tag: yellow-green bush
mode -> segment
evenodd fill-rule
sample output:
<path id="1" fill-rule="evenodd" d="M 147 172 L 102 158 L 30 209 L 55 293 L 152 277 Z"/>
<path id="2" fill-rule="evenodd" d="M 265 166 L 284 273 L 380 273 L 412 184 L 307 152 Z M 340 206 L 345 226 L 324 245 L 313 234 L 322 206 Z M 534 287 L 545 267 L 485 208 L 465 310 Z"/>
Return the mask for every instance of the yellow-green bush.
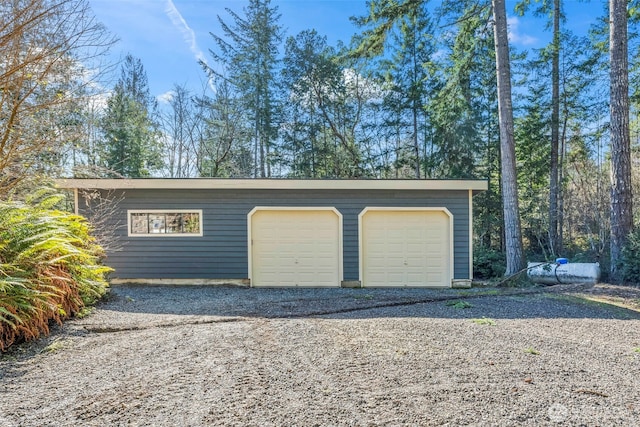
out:
<path id="1" fill-rule="evenodd" d="M 16 342 L 32 339 L 49 332 L 50 322 L 59 322 L 74 315 L 86 306 L 94 303 L 105 294 L 108 285 L 104 277 L 111 269 L 100 264 L 103 251 L 90 234 L 89 225 L 83 217 L 54 209 L 59 197 L 48 197 L 36 203 L 0 202 L 0 351 L 4 351 L 7 347 Z"/>

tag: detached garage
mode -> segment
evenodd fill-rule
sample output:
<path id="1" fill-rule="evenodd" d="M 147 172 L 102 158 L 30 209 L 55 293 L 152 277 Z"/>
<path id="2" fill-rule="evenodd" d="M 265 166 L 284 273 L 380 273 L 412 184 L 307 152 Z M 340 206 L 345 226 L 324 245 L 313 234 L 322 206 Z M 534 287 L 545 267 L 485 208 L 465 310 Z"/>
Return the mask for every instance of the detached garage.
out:
<path id="1" fill-rule="evenodd" d="M 469 283 L 472 277 L 472 195 L 487 189 L 487 181 L 465 180 L 298 180 L 276 179 L 67 179 L 58 181 L 58 187 L 73 190 L 76 210 L 90 219 L 100 218 L 101 234 L 107 233 L 114 244 L 107 248 L 107 264 L 116 269 L 111 278 L 112 283 L 223 284 L 242 284 L 257 287 L 329 287 L 352 286 L 377 287 L 448 287 Z"/>

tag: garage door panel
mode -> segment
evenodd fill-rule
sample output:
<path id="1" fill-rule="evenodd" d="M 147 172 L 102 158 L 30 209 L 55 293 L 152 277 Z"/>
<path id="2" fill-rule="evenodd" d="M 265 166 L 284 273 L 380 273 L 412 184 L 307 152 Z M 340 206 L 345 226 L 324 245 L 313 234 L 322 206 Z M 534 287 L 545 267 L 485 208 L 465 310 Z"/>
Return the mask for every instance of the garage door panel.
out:
<path id="1" fill-rule="evenodd" d="M 426 254 L 430 252 L 431 247 L 425 247 L 425 243 L 417 243 L 413 242 L 411 243 L 407 243 L 404 247 L 400 247 L 397 251 L 405 251 L 408 257 L 414 256 L 418 256 L 422 257 Z"/>
<path id="2" fill-rule="evenodd" d="M 451 282 L 450 266 L 449 262 L 451 247 L 450 217 L 444 211 L 427 209 L 417 210 L 370 209 L 361 215 L 361 243 L 362 281 L 364 286 L 380 287 L 393 286 L 434 287 L 449 287 Z"/>
<path id="3" fill-rule="evenodd" d="M 430 259 L 429 261 L 428 255 L 425 260 L 425 256 L 408 256 L 405 261 L 406 265 L 410 267 L 412 266 L 415 267 L 422 268 L 423 264 L 427 269 L 429 265 L 431 261 Z"/>
<path id="4" fill-rule="evenodd" d="M 382 276 L 385 279 L 384 282 L 381 282 L 380 286 L 386 286 L 395 287 L 403 285 L 403 283 L 405 275 L 401 273 L 395 272 L 387 272 L 387 274 Z"/>
<path id="5" fill-rule="evenodd" d="M 332 209 L 311 210 L 265 209 L 258 209 L 251 214 L 251 276 L 253 286 L 312 286 L 316 287 L 327 286 L 340 287 L 341 273 L 341 258 L 340 254 L 341 224 L 339 214 Z"/>
<path id="6" fill-rule="evenodd" d="M 419 283 L 425 281 L 425 277 L 422 273 L 418 272 L 419 273 L 408 273 L 407 275 L 407 279 L 409 283 Z M 428 276 L 427 274 L 427 282 L 429 281 Z"/>

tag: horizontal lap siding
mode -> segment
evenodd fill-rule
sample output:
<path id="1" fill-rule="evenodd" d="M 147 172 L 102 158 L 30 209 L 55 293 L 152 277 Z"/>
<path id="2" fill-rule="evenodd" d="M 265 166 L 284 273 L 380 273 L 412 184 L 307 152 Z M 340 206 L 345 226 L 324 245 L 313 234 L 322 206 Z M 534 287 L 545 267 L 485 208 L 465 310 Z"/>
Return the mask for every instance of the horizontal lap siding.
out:
<path id="1" fill-rule="evenodd" d="M 108 227 L 114 230 L 123 249 L 118 251 L 108 250 L 107 263 L 116 270 L 112 277 L 124 279 L 141 278 L 194 278 L 235 279 L 248 277 L 247 215 L 255 206 L 328 206 L 337 208 L 343 216 L 344 280 L 359 280 L 358 215 L 365 207 L 446 207 L 454 216 L 454 279 L 469 279 L 469 220 L 468 191 L 458 191 L 322 190 L 125 190 L 123 199 L 118 203 L 118 213 L 110 219 Z M 203 237 L 127 237 L 127 210 L 145 210 L 173 209 L 203 209 Z"/>

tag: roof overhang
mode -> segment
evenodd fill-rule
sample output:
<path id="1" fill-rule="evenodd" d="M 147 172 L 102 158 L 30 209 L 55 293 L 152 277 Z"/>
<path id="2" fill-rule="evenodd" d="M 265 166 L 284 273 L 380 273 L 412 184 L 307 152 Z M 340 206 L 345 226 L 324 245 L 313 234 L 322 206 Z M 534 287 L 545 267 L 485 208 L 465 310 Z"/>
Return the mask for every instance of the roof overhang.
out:
<path id="1" fill-rule="evenodd" d="M 169 190 L 204 189 L 220 189 L 255 190 L 259 189 L 280 190 L 451 190 L 471 190 L 475 192 L 487 190 L 488 186 L 487 180 L 420 180 L 346 179 L 342 180 L 326 179 L 219 179 L 213 178 L 169 179 L 159 178 L 155 179 L 58 179 L 54 181 L 58 188 L 69 189 L 102 189 L 106 190 L 123 189 L 165 189 Z"/>

